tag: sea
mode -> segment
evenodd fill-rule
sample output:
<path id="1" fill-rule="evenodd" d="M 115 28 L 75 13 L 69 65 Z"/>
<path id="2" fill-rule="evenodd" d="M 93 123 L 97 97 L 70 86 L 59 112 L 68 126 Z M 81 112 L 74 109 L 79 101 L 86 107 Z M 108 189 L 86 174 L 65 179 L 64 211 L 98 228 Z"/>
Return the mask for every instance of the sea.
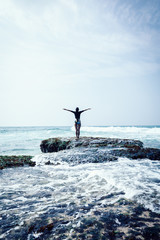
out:
<path id="1" fill-rule="evenodd" d="M 10 234 L 17 230 L 27 222 L 35 219 L 43 214 L 48 214 L 48 209 L 54 208 L 56 212 L 56 206 L 63 206 L 67 208 L 73 205 L 80 208 L 82 205 L 88 206 L 96 202 L 96 206 L 114 203 L 122 198 L 133 200 L 143 205 L 146 209 L 150 209 L 153 212 L 160 213 L 160 159 L 154 160 L 144 159 L 133 160 L 126 158 L 119 157 L 117 161 L 101 163 L 91 163 L 86 161 L 86 163 L 73 165 L 63 161 L 62 152 L 42 154 L 40 150 L 40 144 L 42 140 L 54 137 L 75 137 L 75 130 L 73 126 L 50 126 L 46 127 L 0 127 L 0 155 L 29 155 L 33 156 L 33 160 L 37 163 L 35 167 L 21 167 L 4 169 L 0 171 L 0 222 L 1 228 L 0 235 L 0 239 L 9 239 Z M 110 138 L 134 139 L 142 141 L 145 147 L 160 148 L 160 126 L 83 126 L 81 129 L 81 136 L 103 137 Z M 59 164 L 55 165 L 45 165 L 42 160 L 53 155 L 58 158 Z M 75 214 L 74 224 L 80 224 L 81 215 Z M 38 239 L 39 235 L 29 236 L 27 239 Z M 80 152 L 76 157 L 81 156 Z M 7 223 L 3 220 L 7 218 Z M 74 156 L 74 149 L 72 153 Z"/>
<path id="2" fill-rule="evenodd" d="M 74 126 L 60 127 L 0 127 L 0 155 L 33 155 L 40 154 L 40 143 L 42 140 L 54 137 L 75 137 L 75 130 Z M 105 137 L 114 138 L 118 138 L 137 139 L 143 142 L 145 147 L 151 147 L 160 148 L 160 126 L 104 126 L 98 127 L 100 126 L 93 126 L 89 127 L 81 127 L 81 136 Z"/>

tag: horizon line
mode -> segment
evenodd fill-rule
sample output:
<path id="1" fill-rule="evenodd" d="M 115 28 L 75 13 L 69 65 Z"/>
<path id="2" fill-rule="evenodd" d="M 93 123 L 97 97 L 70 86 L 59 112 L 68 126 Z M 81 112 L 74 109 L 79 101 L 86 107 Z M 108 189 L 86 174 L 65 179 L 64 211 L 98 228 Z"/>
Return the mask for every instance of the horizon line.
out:
<path id="1" fill-rule="evenodd" d="M 136 124 L 131 124 L 127 125 L 85 125 L 81 127 L 152 127 L 150 126 L 155 127 L 160 127 L 160 124 L 138 124 L 140 125 Z M 7 127 L 27 127 L 25 128 L 30 127 L 72 127 L 75 125 L 10 125 L 6 126 L 1 125 L 0 128 Z"/>

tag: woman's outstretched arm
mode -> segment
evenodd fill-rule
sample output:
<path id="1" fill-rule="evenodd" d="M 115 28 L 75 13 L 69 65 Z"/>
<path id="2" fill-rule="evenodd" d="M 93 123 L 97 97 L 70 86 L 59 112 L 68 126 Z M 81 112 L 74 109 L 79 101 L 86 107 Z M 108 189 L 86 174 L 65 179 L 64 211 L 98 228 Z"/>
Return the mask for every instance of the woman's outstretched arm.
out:
<path id="1" fill-rule="evenodd" d="M 81 112 L 81 113 L 88 110 L 91 110 L 91 108 L 86 108 L 88 109 L 85 109 L 79 112 Z"/>
<path id="2" fill-rule="evenodd" d="M 63 108 L 63 110 L 64 110 L 74 113 L 74 111 L 67 109 Z"/>

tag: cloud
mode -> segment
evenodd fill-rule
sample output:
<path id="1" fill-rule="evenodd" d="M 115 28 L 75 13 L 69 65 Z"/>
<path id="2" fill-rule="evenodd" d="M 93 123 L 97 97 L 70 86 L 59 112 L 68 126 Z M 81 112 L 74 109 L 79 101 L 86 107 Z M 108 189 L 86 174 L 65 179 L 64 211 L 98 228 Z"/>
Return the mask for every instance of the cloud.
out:
<path id="1" fill-rule="evenodd" d="M 10 25 L 11 29 L 15 29 L 15 34 L 12 38 L 16 38 L 17 45 L 27 49 L 28 51 L 32 51 L 33 48 L 39 48 L 40 52 L 46 49 L 45 56 L 50 49 L 51 55 L 53 51 L 57 63 L 68 57 L 69 61 L 73 61 L 79 63 L 78 58 L 83 62 L 87 62 L 91 61 L 93 65 L 96 61 L 98 65 L 107 63 L 107 65 L 119 63 L 124 61 L 128 58 L 129 61 L 135 61 L 136 57 L 144 59 L 157 57 L 157 48 L 154 47 L 152 43 L 158 39 L 159 35 L 156 31 L 155 35 L 146 30 L 140 31 L 140 30 L 135 34 L 134 28 L 139 29 L 142 27 L 144 22 L 150 22 L 151 17 L 148 17 L 148 11 L 150 16 L 156 11 L 153 4 L 152 9 L 149 13 L 148 5 L 142 4 L 140 9 L 136 9 L 136 5 L 125 3 L 128 1 L 115 1 L 112 3 L 109 1 L 103 1 L 100 3 L 93 1 L 94 3 L 82 1 L 81 3 L 73 0 L 66 1 L 62 0 L 56 1 L 46 1 L 46 4 L 42 1 L 35 5 L 39 11 L 35 10 L 34 3 L 27 5 L 25 0 L 20 6 L 19 1 L 14 1 L 6 0 L 1 3 L 0 8 L 1 9 L 0 14 L 3 23 Z M 132 28 L 128 30 L 129 25 L 132 24 Z"/>
<path id="2" fill-rule="evenodd" d="M 159 75 L 160 64 L 159 57 L 160 51 L 159 45 L 160 39 L 158 14 L 159 14 L 158 1 L 136 1 L 132 2 L 125 0 L 103 0 L 99 1 L 95 0 L 82 1 L 70 0 L 41 0 L 37 1 L 19 0 L 6 0 L 0 2 L 0 40 L 1 56 L 0 60 L 1 98 L 1 103 L 5 102 L 9 109 L 13 107 L 13 103 L 17 106 L 20 95 L 22 100 L 19 104 L 19 108 L 23 106 L 30 106 L 32 102 L 36 102 L 34 106 L 38 108 L 38 101 L 42 107 L 44 98 L 48 107 L 52 99 L 57 110 L 63 102 L 74 105 L 75 101 L 85 103 L 90 98 L 95 105 L 101 104 L 100 100 L 105 103 L 107 86 L 113 84 L 111 88 L 110 97 L 114 92 L 115 83 L 134 82 L 142 81 L 154 81 Z M 119 91 L 125 94 L 124 85 L 119 84 Z M 56 99 L 60 99 L 58 103 L 56 105 Z M 97 101 L 96 90 L 99 97 Z M 134 103 L 134 96 L 131 102 Z M 114 98 L 113 105 L 116 105 Z M 30 91 L 30 97 L 27 97 Z M 9 97 L 6 99 L 7 93 Z"/>

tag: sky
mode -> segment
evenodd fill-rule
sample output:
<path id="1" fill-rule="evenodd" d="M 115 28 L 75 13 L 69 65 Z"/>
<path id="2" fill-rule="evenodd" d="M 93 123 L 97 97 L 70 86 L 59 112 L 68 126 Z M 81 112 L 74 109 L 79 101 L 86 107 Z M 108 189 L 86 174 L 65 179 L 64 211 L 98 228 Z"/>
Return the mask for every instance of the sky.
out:
<path id="1" fill-rule="evenodd" d="M 160 125 L 160 7 L 160 0 L 116 0 L 112 1 L 106 0 L 0 0 L 0 114 L 0 126 L 72 126 L 74 122 L 74 115 L 61 109 L 65 108 L 73 110 L 77 107 L 81 109 L 92 108 L 81 115 L 82 126 L 133 125 Z"/>

